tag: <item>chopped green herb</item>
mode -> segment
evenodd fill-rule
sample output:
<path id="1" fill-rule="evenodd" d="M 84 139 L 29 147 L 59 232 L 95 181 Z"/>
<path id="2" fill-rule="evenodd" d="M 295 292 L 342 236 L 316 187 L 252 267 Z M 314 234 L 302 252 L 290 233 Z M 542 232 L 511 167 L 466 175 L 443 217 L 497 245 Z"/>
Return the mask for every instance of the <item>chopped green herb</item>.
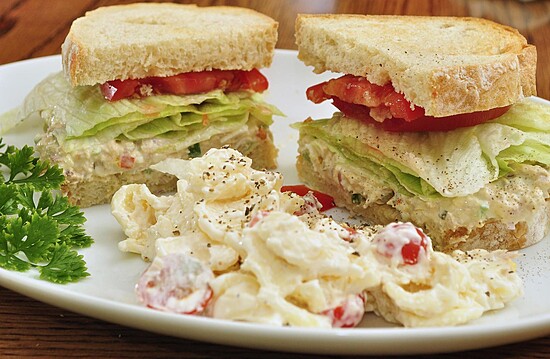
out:
<path id="1" fill-rule="evenodd" d="M 82 226 L 86 219 L 78 207 L 69 204 L 67 198 L 60 195 L 58 191 L 64 179 L 61 169 L 35 157 L 33 148 L 28 146 L 19 149 L 14 146 L 6 146 L 0 137 L 0 167 L 2 178 L 0 185 L 0 267 L 11 270 L 24 271 L 35 268 L 39 271 L 41 279 L 57 283 L 68 283 L 89 276 L 83 257 L 74 248 L 89 247 L 93 241 L 85 232 Z"/>
<path id="2" fill-rule="evenodd" d="M 188 147 L 189 154 L 189 158 L 194 158 L 199 157 L 202 155 L 200 145 L 201 144 L 197 143 L 193 145 Z"/>
<path id="3" fill-rule="evenodd" d="M 360 204 L 365 201 L 365 199 L 362 195 L 358 193 L 353 193 L 351 199 L 353 204 Z"/>

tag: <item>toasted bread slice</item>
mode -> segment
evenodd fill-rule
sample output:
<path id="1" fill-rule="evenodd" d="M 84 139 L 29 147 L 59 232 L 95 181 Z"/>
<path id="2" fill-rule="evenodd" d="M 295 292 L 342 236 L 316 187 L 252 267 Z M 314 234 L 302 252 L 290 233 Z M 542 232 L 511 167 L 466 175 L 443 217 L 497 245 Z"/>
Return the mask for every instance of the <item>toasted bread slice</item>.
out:
<path id="1" fill-rule="evenodd" d="M 511 105 L 523 97 L 536 94 L 535 76 L 536 66 L 536 49 L 515 29 L 479 18 L 404 16 L 336 15 L 299 15 L 296 22 L 296 40 L 299 50 L 298 57 L 306 64 L 314 67 L 315 72 L 331 71 L 366 77 L 370 82 L 381 85 L 391 82 L 398 93 L 403 93 L 410 102 L 425 109 L 427 115 L 439 117 L 485 110 Z"/>
<path id="2" fill-rule="evenodd" d="M 249 9 L 233 7 L 198 7 L 194 5 L 186 5 L 162 3 L 140 3 L 136 4 L 104 7 L 88 12 L 85 16 L 74 21 L 62 47 L 62 54 L 64 70 L 72 85 L 93 85 L 116 79 L 141 78 L 152 76 L 169 76 L 181 73 L 217 69 L 228 70 L 232 69 L 247 70 L 269 66 L 272 60 L 273 52 L 277 39 L 277 22 L 267 16 Z"/>

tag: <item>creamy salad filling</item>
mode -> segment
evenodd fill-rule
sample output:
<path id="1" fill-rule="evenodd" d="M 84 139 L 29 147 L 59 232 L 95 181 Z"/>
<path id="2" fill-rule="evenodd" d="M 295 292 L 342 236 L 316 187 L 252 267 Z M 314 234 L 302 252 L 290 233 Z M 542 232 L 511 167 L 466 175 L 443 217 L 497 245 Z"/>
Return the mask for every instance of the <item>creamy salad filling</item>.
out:
<path id="1" fill-rule="evenodd" d="M 61 72 L 51 75 L 39 83 L 27 97 L 16 115 L 21 120 L 37 113 L 45 122 L 46 133 L 36 136 L 36 146 L 39 153 L 62 166 L 66 172 L 85 179 L 92 175 L 105 176 L 130 171 L 140 171 L 168 156 L 188 151 L 191 158 L 202 154 L 197 145 L 210 140 L 214 146 L 229 143 L 244 150 L 259 138 L 268 136 L 273 115 L 283 115 L 278 109 L 264 102 L 260 94 L 249 91 L 241 91 L 225 93 L 220 89 L 204 93 L 185 95 L 162 94 L 143 98 L 127 98 L 116 101 L 105 101 L 98 86 L 71 86 Z"/>
<path id="2" fill-rule="evenodd" d="M 59 123 L 47 128 L 45 132 L 36 137 L 36 149 L 43 156 L 60 165 L 68 176 L 74 179 L 87 179 L 94 175 L 99 176 L 106 176 L 127 171 L 137 172 L 147 170 L 152 165 L 167 157 L 181 157 L 181 153 L 187 151 L 189 158 L 201 155 L 201 148 L 216 148 L 229 143 L 234 147 L 244 152 L 252 151 L 259 143 L 257 136 L 265 136 L 268 131 L 267 127 L 255 118 L 247 117 L 240 121 L 231 124 L 211 125 L 207 128 L 199 129 L 183 139 L 166 137 L 151 138 L 135 141 L 131 141 L 124 139 L 112 139 L 104 141 L 99 141 L 93 138 L 86 139 L 88 146 L 79 146 L 75 149 L 69 150 L 63 145 L 62 139 L 66 136 L 64 126 Z"/>
<path id="3" fill-rule="evenodd" d="M 429 237 L 410 223 L 395 223 L 386 227 L 352 228 L 320 213 L 319 204 L 310 193 L 304 197 L 281 191 L 283 179 L 279 173 L 253 170 L 249 159 L 230 148 L 209 150 L 204 156 L 188 160 L 167 159 L 152 168 L 178 176 L 177 194 L 160 197 L 153 195 L 145 185 L 125 185 L 114 195 L 112 202 L 112 212 L 128 238 L 118 244 L 121 250 L 139 254 L 152 265 L 142 274 L 136 288 L 138 300 L 145 305 L 163 311 L 284 326 L 351 327 L 359 325 L 366 312 L 373 312 L 389 321 L 408 326 L 436 326 L 461 324 L 480 317 L 484 312 L 500 308 L 522 294 L 522 284 L 515 271 L 514 254 L 503 251 L 489 252 L 482 250 L 471 252 L 457 251 L 450 255 L 434 251 Z"/>
<path id="4" fill-rule="evenodd" d="M 487 221 L 496 220 L 508 223 L 512 229 L 516 223 L 525 223 L 528 227 L 535 228 L 538 222 L 546 223 L 550 214 L 548 200 L 550 196 L 550 173 L 545 167 L 526 164 L 512 164 L 514 171 L 490 183 L 475 193 L 463 196 L 451 197 L 438 196 L 436 200 L 421 196 L 413 196 L 409 193 L 388 187 L 381 176 L 374 176 L 360 167 L 353 166 L 341 152 L 330 146 L 324 140 L 305 135 L 301 140 L 301 155 L 306 158 L 314 172 L 325 178 L 330 178 L 332 183 L 336 184 L 334 191 L 350 197 L 353 204 L 365 208 L 378 204 L 386 204 L 400 211 L 402 219 L 408 221 L 413 215 L 415 223 L 423 224 L 436 238 L 443 238 L 448 232 L 466 228 L 470 230 L 484 225 Z M 543 238 L 544 233 L 534 234 Z M 541 216 L 532 216 L 538 212 Z"/>
<path id="5" fill-rule="evenodd" d="M 299 149 L 300 159 L 307 169 L 326 182 L 325 189 L 344 205 L 359 212 L 386 205 L 378 216 L 386 221 L 396 220 L 413 221 L 427 230 L 438 244 L 451 233 L 465 233 L 455 236 L 457 241 L 489 222 L 497 223 L 519 233 L 528 232 L 523 243 L 534 244 L 550 231 L 550 115 L 550 108 L 528 98 L 511 107 L 504 115 L 480 125 L 443 132 L 388 132 L 369 124 L 336 113 L 331 119 L 305 121 L 295 125 L 300 131 Z"/>
<path id="6" fill-rule="evenodd" d="M 528 164 L 537 165 L 547 168 L 550 164 L 550 107 L 530 100 L 523 100 L 498 118 L 479 125 L 445 132 L 389 132 L 361 121 L 345 117 L 340 113 L 335 113 L 332 119 L 316 120 L 307 120 L 295 125 L 303 136 L 309 136 L 323 141 L 334 151 L 338 151 L 350 167 L 358 167 L 378 177 L 385 183 L 401 193 L 425 198 L 436 197 L 459 197 L 474 194 L 491 182 L 509 174 L 514 174 L 517 164 Z"/>

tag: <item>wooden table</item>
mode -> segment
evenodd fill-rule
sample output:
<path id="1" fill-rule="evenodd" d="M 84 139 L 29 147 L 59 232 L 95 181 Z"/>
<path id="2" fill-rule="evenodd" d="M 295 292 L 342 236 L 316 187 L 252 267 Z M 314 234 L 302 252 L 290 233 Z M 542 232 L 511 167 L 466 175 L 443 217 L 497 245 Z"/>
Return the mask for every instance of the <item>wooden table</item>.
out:
<path id="1" fill-rule="evenodd" d="M 235 357 L 250 358 L 275 358 L 283 354 L 272 352 L 263 352 L 191 341 L 153 334 L 116 325 L 79 315 L 41 303 L 0 287 L 0 356 L 33 356 L 142 357 L 146 358 L 175 356 L 199 358 Z M 200 5 L 228 5 L 250 7 L 273 17 L 280 23 L 278 48 L 295 49 L 293 32 L 296 13 L 336 13 L 446 15 L 485 17 L 517 28 L 538 50 L 537 88 L 539 97 L 550 99 L 550 1 L 534 1 L 530 2 L 495 0 L 491 1 L 477 0 L 470 1 L 462 0 L 421 1 L 299 0 L 270 1 L 265 0 L 194 1 Z M 88 11 L 100 6 L 133 2 L 118 0 L 0 0 L 0 64 L 59 53 L 61 45 L 73 20 Z M 483 350 L 445 355 L 449 357 L 495 357 L 499 356 L 520 357 L 545 357 L 550 354 L 550 336 L 526 342 Z M 310 356 L 285 354 L 284 357 L 305 358 Z"/>

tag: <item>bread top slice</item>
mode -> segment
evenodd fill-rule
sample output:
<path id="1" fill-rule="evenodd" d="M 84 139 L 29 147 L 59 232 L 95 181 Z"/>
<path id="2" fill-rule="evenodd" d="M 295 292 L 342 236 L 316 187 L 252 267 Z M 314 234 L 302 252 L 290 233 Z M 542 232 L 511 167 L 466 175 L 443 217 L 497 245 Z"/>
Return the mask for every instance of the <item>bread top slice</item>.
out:
<path id="1" fill-rule="evenodd" d="M 137 4 L 102 7 L 89 12 L 74 21 L 62 47 L 62 54 L 64 70 L 72 85 L 91 85 L 117 79 L 140 78 L 152 76 L 169 76 L 181 73 L 217 69 L 240 69 L 245 70 L 270 66 L 276 42 L 278 23 L 269 17 L 249 9 L 234 7 L 198 7 L 194 5 L 185 5 L 165 3 L 135 3 Z"/>
<path id="2" fill-rule="evenodd" d="M 299 51 L 298 57 L 306 64 L 313 66 L 315 72 L 331 71 L 365 77 L 372 83 L 383 85 L 389 82 L 413 104 L 424 108 L 427 115 L 439 117 L 485 110 L 513 104 L 524 96 L 535 95 L 536 49 L 515 29 L 479 18 L 365 15 L 299 15 L 296 21 L 296 40 Z"/>

